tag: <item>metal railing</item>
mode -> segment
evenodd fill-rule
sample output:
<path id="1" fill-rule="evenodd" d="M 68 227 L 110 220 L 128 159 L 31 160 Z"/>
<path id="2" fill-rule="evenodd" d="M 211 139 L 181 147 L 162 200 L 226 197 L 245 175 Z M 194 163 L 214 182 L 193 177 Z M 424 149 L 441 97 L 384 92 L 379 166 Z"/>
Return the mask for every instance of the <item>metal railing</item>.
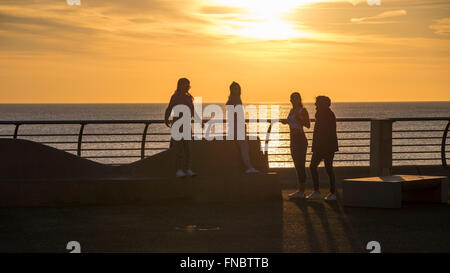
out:
<path id="1" fill-rule="evenodd" d="M 6 128 L 0 128 L 0 138 L 24 138 L 55 147 L 88 159 L 112 161 L 116 159 L 126 159 L 128 163 L 132 161 L 145 158 L 149 152 L 155 153 L 168 149 L 170 138 L 170 130 L 164 126 L 164 120 L 25 120 L 19 121 L 0 121 L 0 125 L 7 126 L 13 126 L 12 133 L 5 133 Z M 450 117 L 448 118 L 390 118 L 394 125 L 392 132 L 393 162 L 414 162 L 441 161 L 442 166 L 447 167 L 446 146 L 450 144 L 446 142 L 450 125 Z M 373 119 L 367 118 L 337 118 L 338 128 L 338 135 L 340 151 L 336 153 L 335 161 L 344 164 L 368 164 L 370 160 L 370 124 Z M 292 162 L 289 149 L 289 131 L 271 132 L 275 122 L 269 120 L 246 120 L 247 124 L 255 121 L 266 123 L 265 131 L 255 132 L 249 132 L 249 135 L 257 134 L 266 148 L 265 151 L 269 158 L 269 164 L 273 167 L 289 167 Z M 59 132 L 53 133 L 41 130 L 41 126 L 51 126 L 49 125 L 68 126 L 78 126 L 78 130 L 71 128 L 70 132 Z M 120 125 L 127 125 L 141 126 L 138 131 L 115 132 L 112 128 Z M 106 125 L 108 132 L 85 132 L 88 127 Z M 28 126 L 40 126 L 39 130 L 28 132 L 21 131 Z M 312 128 L 305 131 L 309 143 L 311 144 Z M 307 160 L 311 157 L 311 152 L 307 152 Z M 411 125 L 401 126 L 410 122 Z M 438 123 L 430 127 L 433 122 Z M 310 119 L 313 124 L 314 119 Z M 100 145 L 110 145 L 105 147 Z M 218 120 L 217 122 L 226 122 Z"/>

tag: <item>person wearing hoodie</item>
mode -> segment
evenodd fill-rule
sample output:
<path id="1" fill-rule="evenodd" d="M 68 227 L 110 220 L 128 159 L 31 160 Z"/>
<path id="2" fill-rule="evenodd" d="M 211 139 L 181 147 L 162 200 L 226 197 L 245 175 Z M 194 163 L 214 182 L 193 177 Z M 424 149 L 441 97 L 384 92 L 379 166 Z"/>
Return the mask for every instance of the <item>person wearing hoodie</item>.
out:
<path id="1" fill-rule="evenodd" d="M 239 135 L 237 131 L 240 126 L 238 126 L 238 122 L 243 122 L 238 120 L 237 113 L 234 113 L 234 138 L 239 146 L 241 154 L 242 159 L 247 169 L 245 173 L 249 174 L 252 173 L 260 173 L 252 166 L 249 154 L 249 147 L 247 137 L 245 132 L 245 140 L 239 140 L 237 136 Z M 233 82 L 230 86 L 230 94 L 226 105 L 231 105 L 235 107 L 238 106 L 242 106 L 241 93 L 241 87 L 237 82 Z M 245 131 L 245 123 L 243 127 Z"/>
<path id="2" fill-rule="evenodd" d="M 312 156 L 310 164 L 310 169 L 314 187 L 314 191 L 306 198 L 310 200 L 321 199 L 322 197 L 319 188 L 319 178 L 317 168 L 321 161 L 324 161 L 326 171 L 328 175 L 330 183 L 330 192 L 324 200 L 331 201 L 336 200 L 335 177 L 333 167 L 333 161 L 335 153 L 338 151 L 338 144 L 336 126 L 336 116 L 330 108 L 331 104 L 330 98 L 325 96 L 318 96 L 315 103 L 316 107 L 315 122 L 313 135 L 312 152 Z"/>

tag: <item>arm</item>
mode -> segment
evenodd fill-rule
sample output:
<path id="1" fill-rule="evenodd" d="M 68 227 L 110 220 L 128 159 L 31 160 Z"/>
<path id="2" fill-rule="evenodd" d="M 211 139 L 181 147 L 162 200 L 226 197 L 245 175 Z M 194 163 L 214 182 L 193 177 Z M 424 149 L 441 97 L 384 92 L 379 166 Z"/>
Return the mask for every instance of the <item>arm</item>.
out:
<path id="1" fill-rule="evenodd" d="M 296 119 L 299 120 L 302 125 L 308 128 L 310 128 L 310 122 L 309 115 L 306 109 L 304 107 L 302 112 L 296 112 Z"/>
<path id="2" fill-rule="evenodd" d="M 302 121 L 302 125 L 309 129 L 310 127 L 310 120 L 308 111 L 305 108 L 304 111 L 302 111 L 303 116 L 301 120 Z"/>
<path id="3" fill-rule="evenodd" d="M 173 108 L 175 104 L 175 101 L 173 96 L 172 96 L 168 106 L 165 111 L 165 123 L 167 127 L 171 127 L 170 124 L 169 118 Z"/>

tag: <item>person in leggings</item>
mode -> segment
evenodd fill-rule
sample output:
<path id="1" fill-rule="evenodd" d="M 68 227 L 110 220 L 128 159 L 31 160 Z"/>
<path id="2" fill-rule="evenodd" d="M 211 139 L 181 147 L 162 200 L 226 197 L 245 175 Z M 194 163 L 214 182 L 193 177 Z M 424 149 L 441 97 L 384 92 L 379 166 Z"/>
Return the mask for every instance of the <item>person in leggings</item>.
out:
<path id="1" fill-rule="evenodd" d="M 313 137 L 312 152 L 313 152 L 310 165 L 310 169 L 315 191 L 309 195 L 308 199 L 313 200 L 322 198 L 319 189 L 319 180 L 317 168 L 321 161 L 324 160 L 325 168 L 329 177 L 330 185 L 330 193 L 324 200 L 331 201 L 336 200 L 335 177 L 333 169 L 333 160 L 335 152 L 338 151 L 338 144 L 336 128 L 336 116 L 330 108 L 331 104 L 330 98 L 325 96 L 318 96 L 315 103 L 316 107 L 315 121 Z"/>
<path id="2" fill-rule="evenodd" d="M 297 191 L 288 195 L 290 199 L 301 199 L 305 198 L 305 191 L 306 173 L 305 168 L 306 154 L 308 143 L 304 132 L 303 127 L 310 128 L 310 121 L 308 112 L 303 106 L 300 93 L 295 92 L 291 94 L 290 99 L 292 106 L 286 121 L 282 121 L 283 124 L 288 124 L 290 129 L 290 146 L 291 154 L 297 174 L 298 182 L 298 191 Z"/>
<path id="3" fill-rule="evenodd" d="M 170 128 L 174 122 L 183 117 L 174 117 L 173 121 L 169 120 L 173 109 L 175 107 L 178 105 L 184 105 L 189 107 L 191 114 L 191 118 L 195 115 L 193 101 L 193 96 L 189 93 L 190 87 L 190 81 L 186 78 L 180 78 L 177 84 L 177 88 L 171 98 L 168 106 L 165 111 L 165 122 L 166 126 Z M 171 147 L 175 152 L 176 167 L 177 169 L 176 173 L 176 177 L 182 178 L 188 176 L 194 176 L 197 174 L 191 170 L 191 144 L 189 140 L 185 140 L 183 139 L 176 141 L 171 137 Z"/>
<path id="4" fill-rule="evenodd" d="M 239 126 L 237 125 L 238 121 L 237 112 L 234 115 L 234 138 L 238 145 L 241 152 L 241 156 L 246 168 L 245 174 L 249 174 L 258 173 L 260 172 L 254 168 L 251 162 L 250 158 L 249 149 L 249 145 L 246 133 L 245 131 L 245 140 L 238 140 L 238 135 L 237 131 Z M 231 105 L 235 107 L 238 106 L 242 106 L 241 93 L 241 88 L 238 83 L 233 81 L 230 87 L 230 94 L 228 99 L 225 105 Z M 244 125 L 244 131 L 246 128 L 244 123 Z"/>

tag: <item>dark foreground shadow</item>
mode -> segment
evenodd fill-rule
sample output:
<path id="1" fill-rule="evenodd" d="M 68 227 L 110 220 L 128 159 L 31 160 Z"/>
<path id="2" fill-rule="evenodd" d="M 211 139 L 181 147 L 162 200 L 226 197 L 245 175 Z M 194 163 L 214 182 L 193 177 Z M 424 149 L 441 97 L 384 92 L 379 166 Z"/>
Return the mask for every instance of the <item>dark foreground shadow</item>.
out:
<path id="1" fill-rule="evenodd" d="M 0 209 L 0 252 L 67 252 L 66 247 L 67 241 L 79 241 L 83 252 L 240 252 L 282 252 L 282 201 L 270 201 L 266 202 L 202 205 L 191 204 L 139 206 L 81 207 L 51 208 L 24 208 Z M 213 229 L 202 231 L 185 229 L 185 226 L 211 227 Z"/>
<path id="2" fill-rule="evenodd" d="M 302 215 L 300 221 L 303 221 L 305 232 L 305 241 L 308 246 L 305 250 L 308 252 L 361 252 L 362 250 L 359 239 L 355 235 L 347 219 L 345 214 L 342 210 L 339 203 L 335 202 L 328 203 L 321 201 L 297 201 L 293 202 L 300 211 Z"/>

